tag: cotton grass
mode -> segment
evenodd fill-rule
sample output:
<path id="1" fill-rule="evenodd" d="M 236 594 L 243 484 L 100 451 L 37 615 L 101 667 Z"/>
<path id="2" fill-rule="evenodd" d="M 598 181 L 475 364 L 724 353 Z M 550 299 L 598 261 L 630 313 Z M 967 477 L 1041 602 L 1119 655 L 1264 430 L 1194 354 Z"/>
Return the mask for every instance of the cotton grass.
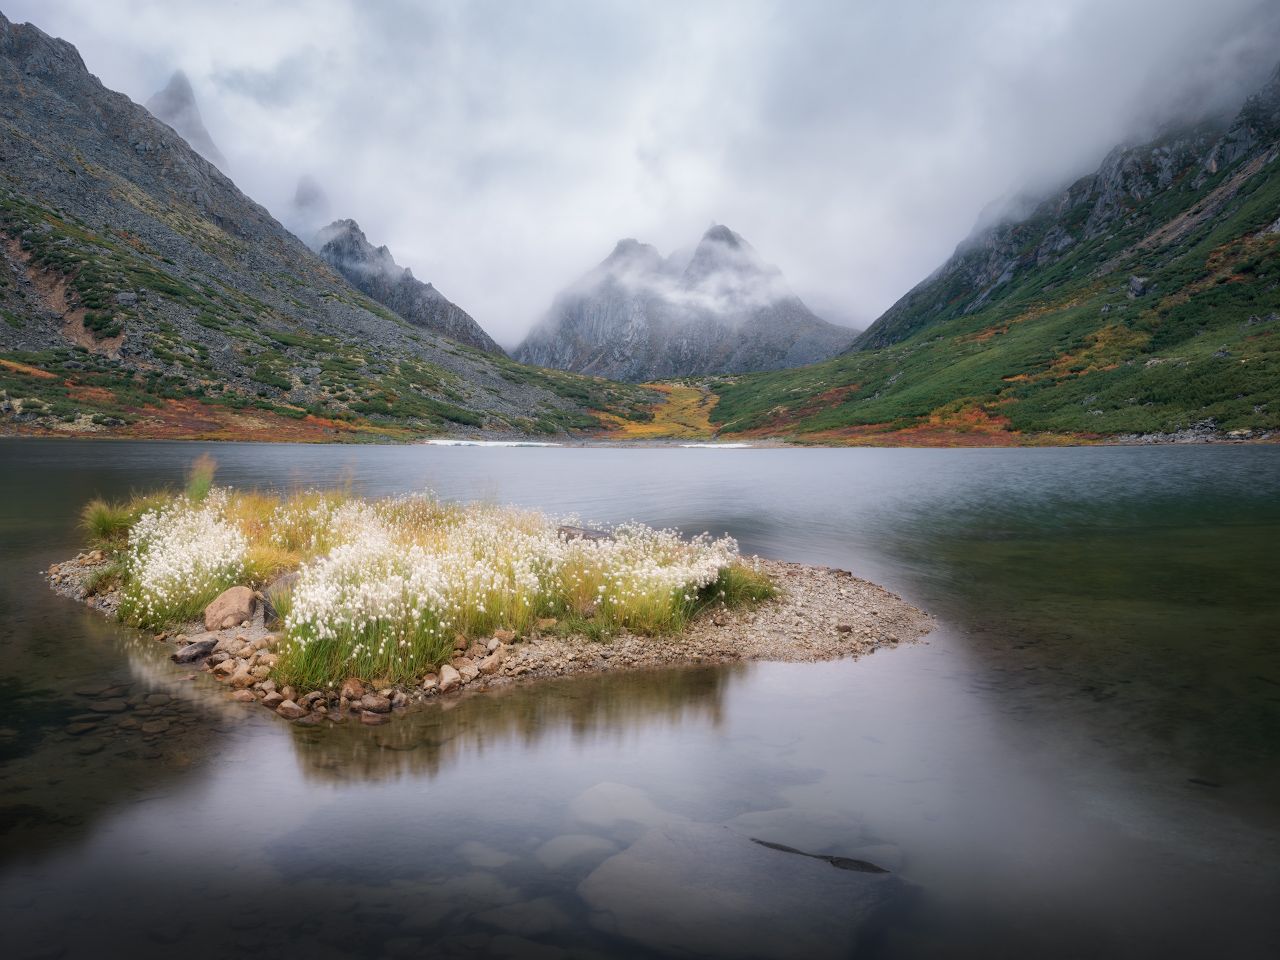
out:
<path id="1" fill-rule="evenodd" d="M 601 637 L 619 629 L 652 634 L 675 633 L 705 605 L 765 599 L 773 588 L 739 560 L 737 545 L 730 537 L 684 539 L 676 532 L 633 523 L 616 526 L 607 539 L 574 539 L 560 532 L 562 521 L 534 511 L 478 504 L 447 504 L 427 494 L 365 501 L 342 491 L 303 491 L 287 496 L 209 488 L 177 495 L 143 513 L 132 523 L 123 552 L 125 582 L 121 612 L 125 620 L 153 628 L 195 618 L 220 591 L 238 582 L 262 587 L 283 572 L 299 571 L 289 595 L 272 599 L 285 614 L 276 677 L 316 689 L 352 676 L 392 683 L 413 682 L 452 656 L 457 639 L 484 637 L 501 628 L 526 633 L 541 618 L 555 618 Z"/>

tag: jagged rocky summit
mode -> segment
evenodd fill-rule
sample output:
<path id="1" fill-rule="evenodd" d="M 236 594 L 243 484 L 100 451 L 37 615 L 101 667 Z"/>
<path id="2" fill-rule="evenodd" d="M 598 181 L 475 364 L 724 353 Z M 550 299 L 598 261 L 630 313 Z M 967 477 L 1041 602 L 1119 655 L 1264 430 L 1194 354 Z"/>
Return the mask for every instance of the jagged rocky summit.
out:
<path id="1" fill-rule="evenodd" d="M 502 349 L 469 314 L 446 298 L 430 284 L 415 279 L 410 269 L 399 266 L 386 246 L 373 247 L 354 219 L 341 219 L 333 222 L 318 233 L 314 242 L 319 254 L 354 286 L 412 324 L 489 353 L 504 354 Z"/>
<path id="2" fill-rule="evenodd" d="M 183 71 L 179 70 L 173 73 L 166 86 L 152 96 L 144 105 L 152 114 L 184 138 L 190 146 L 220 169 L 227 170 L 225 158 L 214 142 L 205 126 L 189 80 Z"/>
<path id="3" fill-rule="evenodd" d="M 790 289 L 780 271 L 765 262 L 742 237 L 723 225 L 712 225 L 703 236 L 686 265 L 675 255 L 665 259 L 653 246 L 624 238 L 604 261 L 556 297 L 548 313 L 514 354 L 522 362 L 635 382 L 669 378 L 780 369 L 816 362 L 839 353 L 851 344 L 857 332 L 828 323 L 815 315 Z"/>
<path id="4" fill-rule="evenodd" d="M 428 431 L 477 428 L 546 433 L 597 425 L 590 411 L 610 409 L 615 402 L 640 403 L 639 394 L 610 385 L 520 368 L 504 357 L 479 353 L 405 320 L 354 287 L 163 121 L 90 74 L 74 45 L 0 16 L 0 279 L 0 429 L 85 433 L 119 429 L 146 436 L 280 437 L 283 430 L 311 439 L 365 428 Z"/>

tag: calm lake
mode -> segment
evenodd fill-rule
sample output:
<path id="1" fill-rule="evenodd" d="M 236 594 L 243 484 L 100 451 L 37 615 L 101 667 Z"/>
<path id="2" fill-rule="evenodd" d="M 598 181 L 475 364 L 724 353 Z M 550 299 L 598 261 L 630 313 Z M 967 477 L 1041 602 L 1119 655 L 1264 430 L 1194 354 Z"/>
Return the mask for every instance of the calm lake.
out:
<path id="1" fill-rule="evenodd" d="M 0 924 L 8 957 L 825 956 L 1280 956 L 1280 447 L 1184 447 L 990 450 L 657 449 L 286 446 L 0 440 Z M 557 681 L 441 702 L 383 727 L 294 728 L 167 661 L 168 646 L 110 623 L 46 589 L 41 570 L 77 552 L 76 513 L 86 500 L 176 483 L 202 450 L 218 458 L 220 483 L 272 487 L 349 483 L 366 495 L 432 489 L 445 498 L 506 501 L 602 522 L 634 520 L 738 537 L 744 552 L 846 568 L 903 594 L 939 620 L 927 641 L 832 664 L 756 664 Z M 867 875 L 751 842 L 875 862 L 890 872 Z M 104 698 L 126 700 L 130 710 L 102 713 Z"/>

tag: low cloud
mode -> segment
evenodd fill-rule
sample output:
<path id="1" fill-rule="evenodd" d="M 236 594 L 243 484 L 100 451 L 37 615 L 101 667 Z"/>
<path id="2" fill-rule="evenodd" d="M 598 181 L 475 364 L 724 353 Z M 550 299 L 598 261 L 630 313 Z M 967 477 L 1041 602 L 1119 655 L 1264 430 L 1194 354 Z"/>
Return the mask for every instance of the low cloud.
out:
<path id="1" fill-rule="evenodd" d="M 815 309 L 843 322 L 867 323 L 946 257 L 993 199 L 1044 192 L 1091 170 L 1117 141 L 1139 141 L 1176 121 L 1231 111 L 1280 59 L 1280 5 L 1271 0 L 975 0 L 962 4 L 927 2 L 630 2 L 446 3 L 264 0 L 230 14 L 221 5 L 145 0 L 9 0 L 5 14 L 71 40 L 104 82 L 143 103 L 179 67 L 190 77 L 207 127 L 238 184 L 283 220 L 301 223 L 294 201 L 304 173 L 328 196 L 328 215 L 356 218 L 371 238 L 463 307 L 505 345 L 516 343 L 558 290 L 625 236 L 643 236 L 670 250 L 716 219 L 749 238 Z"/>

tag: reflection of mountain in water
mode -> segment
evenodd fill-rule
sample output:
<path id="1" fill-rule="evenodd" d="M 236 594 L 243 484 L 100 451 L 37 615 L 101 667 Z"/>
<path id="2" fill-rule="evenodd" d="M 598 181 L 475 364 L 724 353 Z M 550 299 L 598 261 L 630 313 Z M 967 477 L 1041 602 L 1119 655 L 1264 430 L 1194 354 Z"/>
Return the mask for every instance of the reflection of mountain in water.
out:
<path id="1" fill-rule="evenodd" d="M 299 762 L 306 776 L 325 781 L 377 781 L 409 773 L 434 777 L 468 753 L 504 742 L 532 745 L 549 735 L 568 733 L 578 743 L 621 737 L 647 725 L 678 725 L 695 720 L 718 727 L 721 721 L 723 696 L 731 677 L 750 667 L 733 665 L 714 668 L 681 668 L 659 671 L 630 671 L 617 674 L 539 682 L 434 702 L 415 712 L 397 716 L 392 723 L 372 729 L 353 722 L 330 728 L 292 727 Z"/>
<path id="2" fill-rule="evenodd" d="M 915 582 L 912 593 L 945 621 L 957 625 L 981 658 L 1001 710 L 1025 716 L 1048 711 L 1055 741 L 1070 735 L 1106 744 L 1127 764 L 1179 784 L 1257 790 L 1259 801 L 1274 790 L 1280 726 L 1280 658 L 1273 640 L 1280 610 L 1274 589 L 1276 536 L 1280 535 L 1280 510 L 1262 497 L 1216 497 L 1194 485 L 1139 494 L 1122 490 L 1070 489 L 1064 484 L 1053 494 L 1008 489 L 964 503 L 956 500 L 920 505 L 914 518 L 897 517 L 877 531 L 878 549 L 896 558 L 900 572 Z"/>

